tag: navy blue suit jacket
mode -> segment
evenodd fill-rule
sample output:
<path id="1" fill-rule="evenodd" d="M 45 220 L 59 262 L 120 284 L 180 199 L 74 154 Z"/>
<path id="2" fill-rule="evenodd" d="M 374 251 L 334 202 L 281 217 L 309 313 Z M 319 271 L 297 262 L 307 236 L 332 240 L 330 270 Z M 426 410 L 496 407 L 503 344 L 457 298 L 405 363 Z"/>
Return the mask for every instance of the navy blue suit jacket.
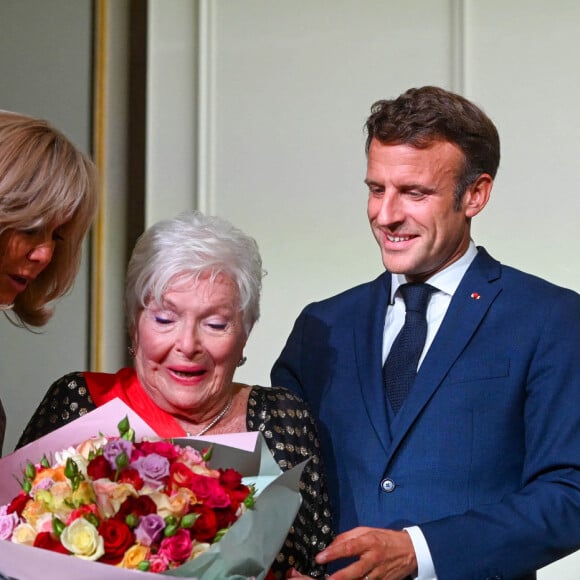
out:
<path id="1" fill-rule="evenodd" d="M 307 400 L 318 421 L 338 532 L 361 526 L 398 529 L 418 524 L 426 537 L 439 579 L 534 578 L 534 570 L 580 547 L 580 295 L 499 263 L 481 249 L 459 285 L 440 328 L 422 364 L 411 392 L 395 419 L 389 424 L 381 373 L 383 329 L 392 280 L 388 271 L 373 281 L 304 308 L 272 372 L 272 383 L 290 388 Z"/>

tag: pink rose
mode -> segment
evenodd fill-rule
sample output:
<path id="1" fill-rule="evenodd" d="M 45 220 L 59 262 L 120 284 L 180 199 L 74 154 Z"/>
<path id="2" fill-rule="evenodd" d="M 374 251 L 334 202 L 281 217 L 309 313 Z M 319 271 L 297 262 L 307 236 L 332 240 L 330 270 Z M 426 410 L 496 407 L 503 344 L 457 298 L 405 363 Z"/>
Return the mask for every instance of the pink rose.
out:
<path id="1" fill-rule="evenodd" d="M 166 557 L 171 562 L 180 565 L 189 559 L 192 551 L 193 545 L 189 530 L 183 529 L 178 529 L 175 535 L 163 539 L 162 541 L 157 555 Z"/>
<path id="2" fill-rule="evenodd" d="M 156 454 L 171 460 L 179 457 L 180 453 L 179 447 L 167 441 L 142 441 L 138 446 L 138 451 L 145 455 Z"/>
<path id="3" fill-rule="evenodd" d="M 229 496 L 221 485 L 218 479 L 201 475 L 195 474 L 191 481 L 190 488 L 197 497 L 203 501 L 204 505 L 211 508 L 223 508 L 229 506 L 231 501 Z"/>
<path id="4" fill-rule="evenodd" d="M 149 571 L 155 573 L 161 573 L 165 571 L 169 568 L 170 560 L 163 554 L 159 554 L 159 553 L 152 556 L 149 560 L 150 567 Z"/>

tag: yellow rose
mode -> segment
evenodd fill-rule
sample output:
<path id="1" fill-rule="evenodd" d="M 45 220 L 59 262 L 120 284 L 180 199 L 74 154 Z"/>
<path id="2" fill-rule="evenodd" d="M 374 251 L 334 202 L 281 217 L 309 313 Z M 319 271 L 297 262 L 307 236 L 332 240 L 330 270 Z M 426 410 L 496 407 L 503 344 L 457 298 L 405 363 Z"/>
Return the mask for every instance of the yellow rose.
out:
<path id="1" fill-rule="evenodd" d="M 139 564 L 143 561 L 148 559 L 150 554 L 149 548 L 136 543 L 125 552 L 123 560 L 116 566 L 129 569 L 136 569 Z"/>
<path id="2" fill-rule="evenodd" d="M 180 518 L 187 512 L 190 505 L 197 503 L 197 499 L 195 495 L 191 490 L 184 488 L 180 488 L 175 494 L 169 497 L 164 493 L 156 492 L 151 493 L 149 496 L 155 503 L 157 507 L 157 513 L 164 518 L 171 515 Z"/>
<path id="3" fill-rule="evenodd" d="M 76 491 L 73 492 L 72 496 L 72 500 L 75 506 L 85 505 L 89 505 L 96 502 L 96 498 L 95 493 L 92 486 L 90 482 L 86 481 L 81 481 Z"/>
<path id="4" fill-rule="evenodd" d="M 33 526 L 35 526 L 39 518 L 50 511 L 45 502 L 41 499 L 37 500 L 29 500 L 26 505 L 22 513 L 22 517 L 29 523 Z M 51 495 L 47 492 L 43 492 L 49 495 Z"/>
<path id="5" fill-rule="evenodd" d="M 195 474 L 206 476 L 208 477 L 219 478 L 219 471 L 210 468 L 205 465 L 201 464 L 190 466 L 190 468 Z"/>
<path id="6" fill-rule="evenodd" d="M 107 518 L 114 516 L 118 511 L 121 505 L 128 496 L 139 497 L 133 485 L 126 483 L 118 483 L 112 482 L 106 479 L 100 479 L 93 482 L 93 488 L 96 495 L 96 502 L 101 513 Z"/>
<path id="7" fill-rule="evenodd" d="M 25 545 L 32 546 L 36 537 L 36 532 L 33 527 L 29 524 L 25 524 L 23 523 L 14 528 L 11 542 L 18 544 L 22 544 Z"/>
<path id="8" fill-rule="evenodd" d="M 204 553 L 212 546 L 209 543 L 195 542 L 193 548 L 190 558 L 190 560 L 192 560 Z"/>
<path id="9" fill-rule="evenodd" d="M 83 457 L 88 460 L 88 458 L 91 453 L 96 453 L 100 449 L 108 442 L 107 438 L 103 436 L 93 437 L 83 442 L 76 447 L 76 452 Z"/>
<path id="10" fill-rule="evenodd" d="M 48 490 L 36 490 L 35 495 L 35 500 L 44 505 L 44 509 L 56 514 L 63 519 L 67 517 L 71 512 L 72 508 L 70 504 L 72 490 L 68 482 L 57 482 Z M 24 514 L 27 519 L 29 519 L 29 514 Z"/>
<path id="11" fill-rule="evenodd" d="M 71 553 L 80 558 L 93 561 L 98 559 L 105 553 L 104 546 L 104 539 L 99 535 L 95 526 L 83 518 L 78 518 L 69 526 L 65 528 L 60 537 L 62 545 L 68 549 Z"/>

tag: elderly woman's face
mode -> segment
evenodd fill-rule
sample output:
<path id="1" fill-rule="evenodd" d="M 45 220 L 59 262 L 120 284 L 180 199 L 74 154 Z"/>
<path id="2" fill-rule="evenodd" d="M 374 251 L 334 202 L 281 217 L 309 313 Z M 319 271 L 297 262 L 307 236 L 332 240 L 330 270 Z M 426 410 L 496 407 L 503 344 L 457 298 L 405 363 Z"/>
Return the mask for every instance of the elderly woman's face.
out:
<path id="1" fill-rule="evenodd" d="M 0 304 L 12 304 L 17 296 L 46 268 L 52 259 L 56 244 L 61 238 L 58 232 L 59 224 L 51 224 L 44 227 L 27 230 L 8 229 L 0 235 Z"/>
<path id="2" fill-rule="evenodd" d="M 139 315 L 135 338 L 135 367 L 140 381 L 151 398 L 163 409 L 173 414 L 186 415 L 198 412 L 206 405 L 215 405 L 229 396 L 234 372 L 242 355 L 246 340 L 241 313 L 238 307 L 239 302 L 237 288 L 229 278 L 220 275 L 212 283 L 207 276 L 194 283 L 187 279 L 179 279 L 170 286 L 164 296 L 163 304 L 150 303 Z"/>

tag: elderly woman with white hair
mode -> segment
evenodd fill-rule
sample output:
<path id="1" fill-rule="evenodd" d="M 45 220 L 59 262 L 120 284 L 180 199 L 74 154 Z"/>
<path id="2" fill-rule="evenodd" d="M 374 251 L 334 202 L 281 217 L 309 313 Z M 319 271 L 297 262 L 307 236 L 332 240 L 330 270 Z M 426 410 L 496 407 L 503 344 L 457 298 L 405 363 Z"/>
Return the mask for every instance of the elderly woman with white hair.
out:
<path id="1" fill-rule="evenodd" d="M 156 223 L 141 236 L 134 249 L 128 268 L 125 299 L 134 365 L 112 374 L 89 372 L 71 373 L 56 381 L 49 389 L 18 442 L 21 446 L 61 426 L 116 397 L 120 398 L 145 420 L 163 437 L 261 431 L 274 457 L 282 469 L 288 469 L 308 456 L 312 457 L 303 474 L 302 505 L 281 552 L 272 567 L 275 578 L 283 578 L 293 568 L 312 576 L 323 576 L 324 570 L 314 562 L 314 556 L 331 541 L 332 532 L 324 476 L 321 470 L 317 430 L 309 410 L 302 400 L 284 388 L 251 386 L 233 381 L 235 370 L 245 361 L 244 350 L 250 331 L 259 317 L 262 264 L 256 241 L 224 220 L 194 212 Z"/>

